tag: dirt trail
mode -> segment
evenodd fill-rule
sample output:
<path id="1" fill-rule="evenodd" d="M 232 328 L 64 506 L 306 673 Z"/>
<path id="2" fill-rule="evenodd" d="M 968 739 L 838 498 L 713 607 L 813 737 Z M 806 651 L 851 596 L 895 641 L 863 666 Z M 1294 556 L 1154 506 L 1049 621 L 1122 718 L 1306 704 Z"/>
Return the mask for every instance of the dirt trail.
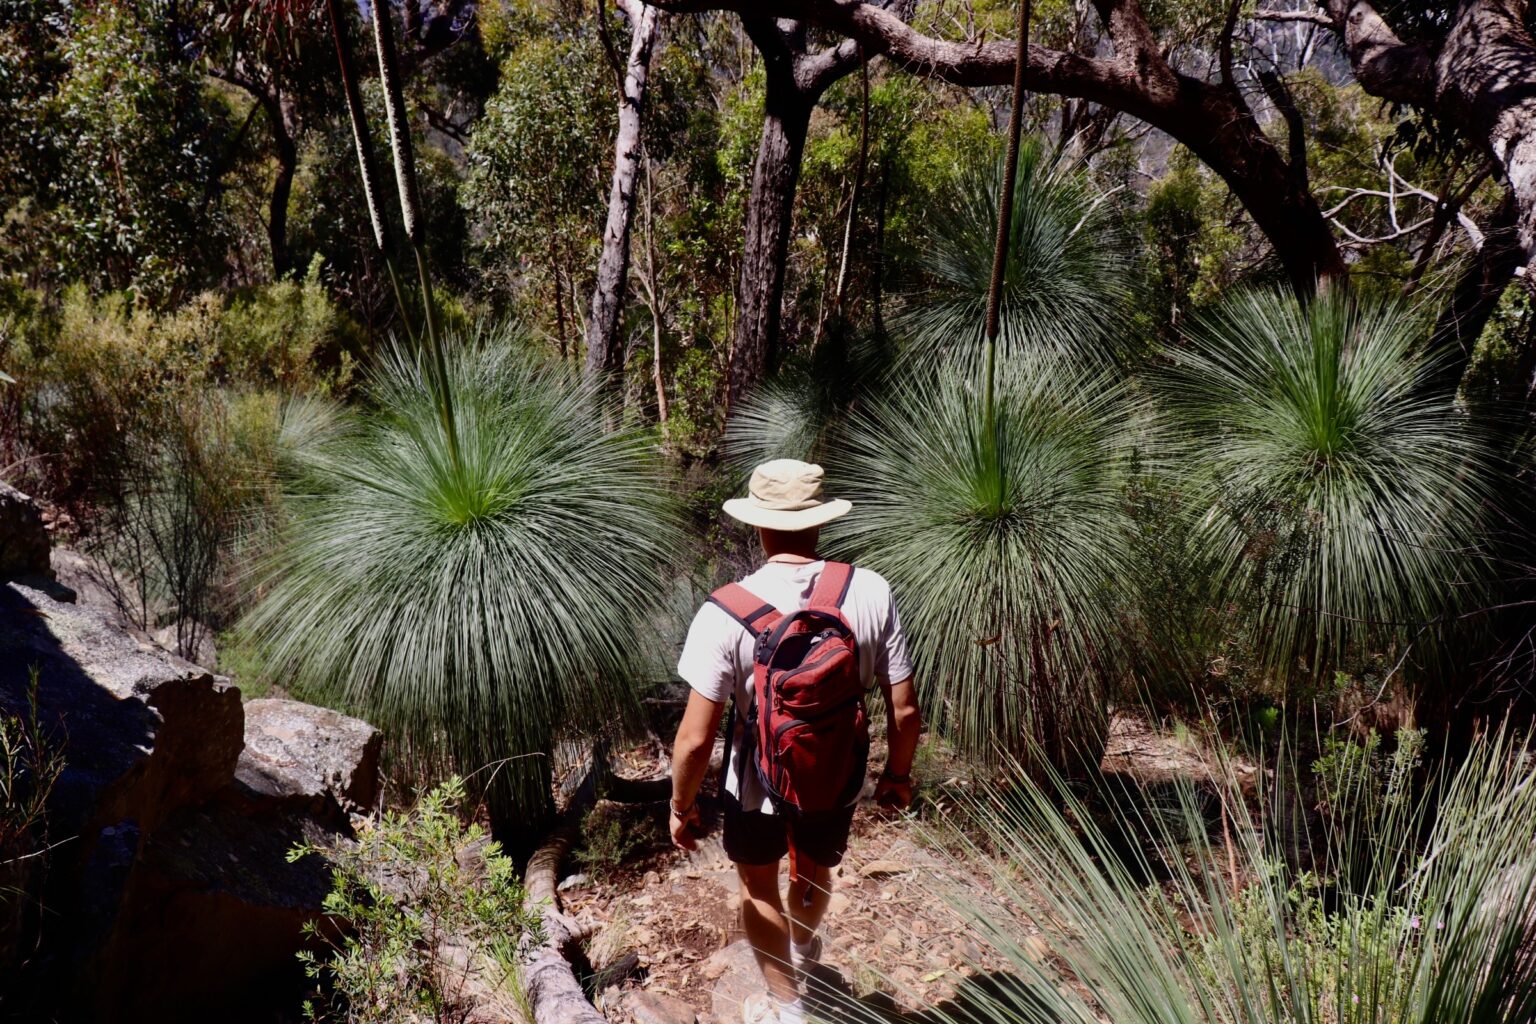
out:
<path id="1" fill-rule="evenodd" d="M 586 863 L 572 864 L 562 898 L 567 914 L 602 925 L 590 948 L 598 968 L 634 953 L 640 969 L 597 995 L 598 1007 L 616 1024 L 733 1024 L 740 1019 L 740 1001 L 762 984 L 740 929 L 736 875 L 720 844 L 716 801 L 700 798 L 711 830 L 697 852 L 688 855 L 672 847 L 666 833 L 666 805 L 603 805 L 588 822 Z M 870 1005 L 886 1007 L 894 1018 L 951 999 L 966 980 L 1005 966 L 996 954 L 982 946 L 944 897 L 957 892 L 990 916 L 1013 916 L 1025 955 L 1048 956 L 1048 944 L 1017 907 L 999 904 L 988 883 L 992 864 L 957 856 L 963 844 L 947 829 L 943 800 L 925 807 L 922 820 L 882 818 L 867 802 L 857 814 L 846 860 L 834 873 L 832 904 L 824 926 L 826 977 Z M 1200 778 L 1212 770 L 1198 744 L 1153 730 L 1140 720 L 1115 718 L 1103 767 L 1147 782 L 1179 776 Z M 623 755 L 625 773 L 643 774 L 657 770 L 655 755 L 636 749 Z M 929 766 L 930 777 L 964 787 L 940 762 Z M 929 783 L 928 799 L 943 787 Z"/>

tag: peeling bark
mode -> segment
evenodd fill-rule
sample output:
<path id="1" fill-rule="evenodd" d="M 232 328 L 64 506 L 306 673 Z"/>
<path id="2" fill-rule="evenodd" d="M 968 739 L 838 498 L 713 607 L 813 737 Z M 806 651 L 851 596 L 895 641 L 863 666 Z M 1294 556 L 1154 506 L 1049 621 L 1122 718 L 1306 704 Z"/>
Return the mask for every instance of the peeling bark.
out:
<path id="1" fill-rule="evenodd" d="M 586 373 L 590 377 L 621 371 L 625 352 L 619 335 L 629 269 L 632 227 L 636 202 L 636 188 L 641 157 L 643 112 L 649 67 L 660 24 L 660 13 L 656 7 L 633 0 L 616 0 L 630 21 L 632 34 L 620 101 L 612 186 L 587 331 Z"/>

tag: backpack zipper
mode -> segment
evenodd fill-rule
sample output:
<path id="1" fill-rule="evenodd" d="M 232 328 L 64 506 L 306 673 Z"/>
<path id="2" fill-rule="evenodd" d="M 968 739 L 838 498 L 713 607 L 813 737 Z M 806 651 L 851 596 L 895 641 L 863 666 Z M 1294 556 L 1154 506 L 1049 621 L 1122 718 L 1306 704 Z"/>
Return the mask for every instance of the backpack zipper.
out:
<path id="1" fill-rule="evenodd" d="M 783 723 L 774 730 L 773 739 L 775 748 L 785 732 L 797 725 L 807 725 L 834 715 L 862 701 L 862 694 L 842 702 L 827 710 L 802 718 L 792 718 Z M 772 753 L 777 758 L 776 748 Z"/>

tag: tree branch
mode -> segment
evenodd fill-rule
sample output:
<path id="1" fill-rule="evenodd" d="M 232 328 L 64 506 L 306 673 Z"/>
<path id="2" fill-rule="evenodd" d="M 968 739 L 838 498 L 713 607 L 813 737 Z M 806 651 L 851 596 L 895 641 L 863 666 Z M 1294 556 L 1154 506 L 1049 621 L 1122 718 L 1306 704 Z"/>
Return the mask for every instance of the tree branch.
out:
<path id="1" fill-rule="evenodd" d="M 1262 9 L 1254 12 L 1253 17 L 1257 20 L 1277 22 L 1300 22 L 1309 23 L 1336 30 L 1338 27 L 1334 20 L 1325 13 L 1320 11 L 1268 10 Z"/>
<path id="2" fill-rule="evenodd" d="M 1434 53 L 1429 46 L 1422 44 L 1405 44 L 1367 0 L 1323 0 L 1332 28 L 1338 33 L 1355 75 L 1367 92 L 1380 98 L 1423 106 L 1433 104 L 1435 97 Z"/>

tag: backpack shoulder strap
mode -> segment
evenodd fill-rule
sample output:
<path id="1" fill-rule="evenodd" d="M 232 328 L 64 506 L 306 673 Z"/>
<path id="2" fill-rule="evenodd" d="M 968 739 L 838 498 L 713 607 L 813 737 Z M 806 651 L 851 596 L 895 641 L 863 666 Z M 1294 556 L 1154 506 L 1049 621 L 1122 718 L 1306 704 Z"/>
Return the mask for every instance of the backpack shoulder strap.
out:
<path id="1" fill-rule="evenodd" d="M 827 561 L 819 577 L 811 595 L 810 602 L 811 606 L 840 608 L 846 597 L 854 571 L 854 566 L 846 563 Z"/>
<path id="2" fill-rule="evenodd" d="M 708 600 L 719 607 L 736 620 L 750 633 L 757 634 L 770 627 L 782 617 L 781 613 L 771 604 L 754 595 L 739 583 L 729 583 L 714 591 Z"/>

